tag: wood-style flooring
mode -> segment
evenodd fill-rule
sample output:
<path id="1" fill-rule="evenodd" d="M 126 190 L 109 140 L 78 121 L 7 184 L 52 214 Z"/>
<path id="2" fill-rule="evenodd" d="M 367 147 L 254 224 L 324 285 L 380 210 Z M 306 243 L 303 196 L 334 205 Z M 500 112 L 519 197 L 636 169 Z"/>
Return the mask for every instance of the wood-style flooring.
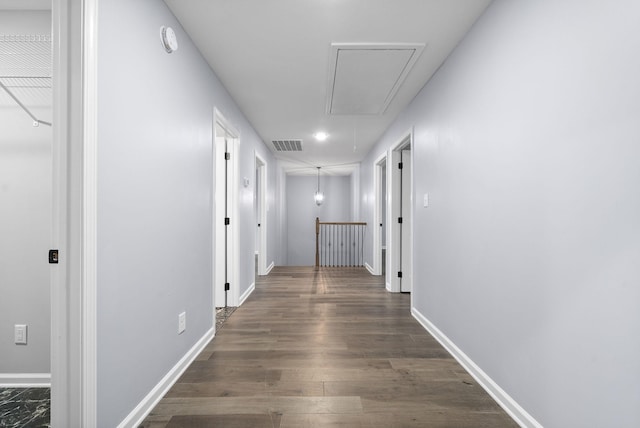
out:
<path id="1" fill-rule="evenodd" d="M 410 295 L 387 293 L 381 277 L 373 277 L 363 268 L 308 268 L 276 267 L 267 277 L 258 277 L 255 292 L 226 322 L 213 339 L 141 425 L 146 428 L 208 427 L 241 428 L 360 427 L 382 428 L 397 427 L 518 427 L 514 422 L 452 357 L 410 316 Z"/>

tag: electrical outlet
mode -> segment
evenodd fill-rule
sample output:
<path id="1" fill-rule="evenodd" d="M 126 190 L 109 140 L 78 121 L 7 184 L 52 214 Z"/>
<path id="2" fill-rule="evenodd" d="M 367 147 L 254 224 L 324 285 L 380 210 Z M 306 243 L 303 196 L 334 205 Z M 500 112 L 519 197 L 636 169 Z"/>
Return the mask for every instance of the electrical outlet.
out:
<path id="1" fill-rule="evenodd" d="M 178 334 L 180 334 L 186 330 L 186 312 L 183 312 L 179 314 L 178 321 Z"/>
<path id="2" fill-rule="evenodd" d="M 26 345 L 27 343 L 27 325 L 16 324 L 14 327 L 14 338 L 15 344 Z"/>

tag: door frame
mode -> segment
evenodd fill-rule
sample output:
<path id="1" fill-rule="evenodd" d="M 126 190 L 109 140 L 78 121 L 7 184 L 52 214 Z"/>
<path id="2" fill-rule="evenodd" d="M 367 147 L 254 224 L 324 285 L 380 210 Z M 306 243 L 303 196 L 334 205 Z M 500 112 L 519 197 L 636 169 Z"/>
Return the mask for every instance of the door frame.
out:
<path id="1" fill-rule="evenodd" d="M 212 215 L 213 213 L 213 252 L 214 256 L 213 289 L 214 307 L 223 307 L 225 302 L 225 282 L 231 285 L 226 297 L 227 306 L 238 306 L 239 302 L 239 232 L 238 228 L 239 218 L 238 202 L 239 198 L 238 161 L 240 138 L 240 134 L 218 109 L 214 107 L 213 122 L 213 165 L 214 193 Z M 227 166 L 228 174 L 226 178 L 228 196 L 227 201 L 228 205 L 226 214 L 230 219 L 229 226 L 225 225 L 225 178 L 224 155 L 225 151 L 224 142 L 226 137 L 227 143 L 227 151 L 231 156 Z M 225 227 L 228 227 L 226 257 L 224 250 L 224 241 Z M 225 281 L 225 257 L 228 262 L 226 266 L 227 272 L 227 277 Z"/>
<path id="2" fill-rule="evenodd" d="M 402 256 L 401 261 L 401 271 L 404 273 L 400 283 L 400 292 L 411 292 L 413 283 L 413 220 L 414 216 L 413 209 L 413 167 L 413 146 L 407 145 L 400 151 L 402 163 L 407 165 L 403 167 L 401 176 L 402 180 L 402 215 L 403 219 L 401 241 L 402 246 L 401 251 Z M 408 153 L 409 158 L 406 157 Z"/>
<path id="3" fill-rule="evenodd" d="M 400 160 L 401 156 L 401 151 L 407 147 L 412 147 L 409 162 L 412 164 L 410 170 L 413 171 L 413 127 L 406 132 L 390 147 L 387 165 L 387 213 L 390 214 L 387 218 L 388 223 L 386 245 L 386 255 L 388 262 L 388 269 L 386 275 L 388 290 L 392 292 L 401 292 L 401 278 L 396 274 L 402 270 L 401 261 L 401 227 L 397 220 L 400 215 L 401 209 L 400 207 L 401 197 L 398 193 L 401 175 L 399 170 L 396 166 Z M 410 235 L 409 256 L 410 270 L 413 271 L 413 239 Z M 413 195 L 413 174 L 411 172 L 410 183 L 410 195 Z M 410 209 L 409 218 L 410 222 L 413 216 Z M 410 271 L 409 278 L 413 276 Z M 411 196 L 411 201 L 413 201 L 413 196 Z"/>
<path id="4" fill-rule="evenodd" d="M 382 230 L 381 232 L 383 214 L 382 212 L 384 204 L 384 210 L 386 211 L 387 207 L 381 199 L 383 178 L 383 165 L 386 165 L 387 161 L 387 152 L 385 151 L 376 158 L 373 163 L 374 185 L 374 207 L 373 230 L 373 260 L 372 275 L 382 275 Z M 383 217 L 388 218 L 388 216 Z"/>
<path id="5" fill-rule="evenodd" d="M 258 255 L 257 260 L 257 274 L 262 276 L 268 274 L 267 263 L 267 247 L 268 209 L 266 196 L 267 188 L 267 163 L 265 159 L 256 152 L 255 155 L 255 167 L 257 180 L 255 188 L 256 196 L 255 201 L 257 206 L 254 212 L 257 217 L 254 222 L 257 226 L 258 230 L 256 235 L 258 239 L 257 251 Z"/>
<path id="6" fill-rule="evenodd" d="M 96 304 L 97 285 L 97 102 L 98 0 L 52 0 L 53 78 L 53 172 L 52 176 L 53 200 L 51 248 L 59 250 L 58 263 L 51 266 L 51 426 L 80 426 L 91 428 L 97 425 L 97 352 L 96 348 L 97 312 Z"/>

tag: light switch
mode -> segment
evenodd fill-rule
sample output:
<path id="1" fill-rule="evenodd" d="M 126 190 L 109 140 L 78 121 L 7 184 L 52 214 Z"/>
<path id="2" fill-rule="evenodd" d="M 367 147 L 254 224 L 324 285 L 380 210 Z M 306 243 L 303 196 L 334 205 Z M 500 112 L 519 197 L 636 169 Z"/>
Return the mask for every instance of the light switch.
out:
<path id="1" fill-rule="evenodd" d="M 423 207 L 428 207 L 429 203 L 429 197 L 427 193 L 425 193 L 423 199 Z"/>
<path id="2" fill-rule="evenodd" d="M 14 328 L 14 334 L 15 344 L 27 345 L 27 325 L 24 325 L 16 324 Z"/>
<path id="3" fill-rule="evenodd" d="M 178 334 L 180 334 L 186 330 L 186 312 L 183 312 L 179 314 L 178 325 Z"/>

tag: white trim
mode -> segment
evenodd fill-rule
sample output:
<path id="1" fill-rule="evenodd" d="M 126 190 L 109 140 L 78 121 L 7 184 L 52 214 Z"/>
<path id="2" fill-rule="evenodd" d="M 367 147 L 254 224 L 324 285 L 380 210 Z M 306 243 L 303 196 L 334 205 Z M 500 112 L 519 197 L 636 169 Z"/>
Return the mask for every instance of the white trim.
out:
<path id="1" fill-rule="evenodd" d="M 83 274 L 82 329 L 82 413 L 83 427 L 97 427 L 97 234 L 97 126 L 98 60 L 97 56 L 98 48 L 98 6 L 96 0 L 85 0 L 83 14 L 83 56 L 84 60 L 83 77 L 84 156 L 83 163 L 83 216 L 82 270 Z"/>
<path id="2" fill-rule="evenodd" d="M 270 265 L 268 266 L 266 270 L 265 275 L 268 275 L 274 267 L 275 266 L 275 262 L 272 261 Z"/>
<path id="3" fill-rule="evenodd" d="M 255 289 L 255 282 L 249 286 L 249 287 L 240 297 L 239 299 L 238 306 L 241 306 L 246 300 L 253 292 Z"/>
<path id="4" fill-rule="evenodd" d="M 67 201 L 69 197 L 68 186 L 68 176 L 69 126 L 66 119 L 70 113 L 69 88 L 69 49 L 70 27 L 67 0 L 52 0 L 52 82 L 53 102 L 52 185 L 53 189 L 52 200 L 52 228 L 51 249 L 59 249 L 59 264 L 50 265 L 51 271 L 50 299 L 51 309 L 51 363 L 51 422 L 51 426 L 69 426 L 70 414 L 69 406 L 65 405 L 65 400 L 73 400 L 76 396 L 71 396 L 70 389 L 68 361 L 69 357 L 69 335 L 67 331 L 68 305 L 66 292 L 69 264 L 66 253 L 68 248 L 67 231 L 69 227 L 67 223 L 68 217 Z"/>
<path id="5" fill-rule="evenodd" d="M 51 373 L 0 373 L 0 388 L 26 388 L 51 387 Z"/>
<path id="6" fill-rule="evenodd" d="M 460 349 L 442 332 L 421 313 L 416 308 L 412 307 L 411 312 L 413 317 L 445 348 L 481 386 L 505 411 L 517 423 L 522 427 L 533 428 L 544 428 L 505 391 L 494 381 Z"/>
<path id="7" fill-rule="evenodd" d="M 371 275 L 376 275 L 374 268 L 369 265 L 369 263 L 365 262 L 364 267 L 368 270 Z"/>
<path id="8" fill-rule="evenodd" d="M 385 289 L 389 292 L 393 292 L 392 287 L 392 286 L 389 282 L 385 282 Z"/>
<path id="9" fill-rule="evenodd" d="M 118 428 L 138 427 L 189 366 L 215 336 L 215 331 L 212 326 L 203 336 L 177 363 L 132 411 L 118 426 Z"/>
<path id="10" fill-rule="evenodd" d="M 92 383 L 85 383 L 86 371 L 92 363 L 84 340 L 92 333 L 85 329 L 85 298 L 90 297 L 85 295 L 85 262 L 84 251 L 92 244 L 84 238 L 85 220 L 88 213 L 85 209 L 85 116 L 95 105 L 90 92 L 86 92 L 86 80 L 95 70 L 87 59 L 94 46 L 84 41 L 88 36 L 94 44 L 92 32 L 96 31 L 94 23 L 97 0 L 52 0 L 53 64 L 53 203 L 51 248 L 59 249 L 59 263 L 51 266 L 51 425 L 56 427 L 81 426 L 92 428 L 96 423 L 87 425 L 85 415 L 90 417 L 92 410 L 87 408 L 93 398 L 82 390 Z M 92 103 L 85 109 L 84 103 L 88 101 Z"/>

